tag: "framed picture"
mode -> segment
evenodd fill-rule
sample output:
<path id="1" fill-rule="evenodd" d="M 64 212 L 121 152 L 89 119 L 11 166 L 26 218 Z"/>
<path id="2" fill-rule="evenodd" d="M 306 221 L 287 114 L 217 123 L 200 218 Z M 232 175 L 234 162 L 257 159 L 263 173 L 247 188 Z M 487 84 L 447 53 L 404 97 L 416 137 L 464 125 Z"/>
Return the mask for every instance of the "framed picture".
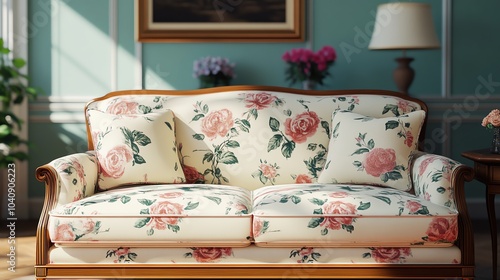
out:
<path id="1" fill-rule="evenodd" d="M 305 0 L 174 0 L 136 0 L 136 37 L 138 41 L 145 42 L 206 42 L 215 41 L 238 42 L 268 42 L 303 41 L 305 36 Z"/>

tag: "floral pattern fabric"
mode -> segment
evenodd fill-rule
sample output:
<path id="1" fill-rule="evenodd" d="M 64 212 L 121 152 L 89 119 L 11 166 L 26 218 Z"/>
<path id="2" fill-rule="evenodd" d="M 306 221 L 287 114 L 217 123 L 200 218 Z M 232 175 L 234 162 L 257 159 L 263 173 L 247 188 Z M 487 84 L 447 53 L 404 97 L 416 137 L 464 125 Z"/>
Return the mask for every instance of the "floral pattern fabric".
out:
<path id="1" fill-rule="evenodd" d="M 257 246 L 269 246 L 273 247 L 294 244 L 321 247 L 352 246 L 373 246 L 376 239 L 376 246 L 391 247 L 418 246 L 451 246 L 456 240 L 458 235 L 457 214 L 456 210 L 434 204 L 419 197 L 399 190 L 359 185 L 341 185 L 301 184 L 300 185 L 270 186 L 254 191 L 253 212 L 254 217 L 253 228 L 253 235 Z"/>
<path id="2" fill-rule="evenodd" d="M 456 206 L 454 198 L 454 188 L 451 182 L 451 178 L 454 170 L 462 164 L 443 156 L 433 154 L 429 154 L 421 152 L 416 152 L 413 156 L 414 160 L 412 173 L 415 193 L 424 199 L 438 205 L 442 205 L 456 210 Z"/>
<path id="3" fill-rule="evenodd" d="M 325 247 L 344 246 L 367 246 L 377 240 L 377 246 L 399 247 L 404 246 L 449 246 L 456 241 L 458 233 L 457 212 L 447 207 L 436 205 L 417 196 L 401 191 L 370 186 L 350 185 L 294 184 L 294 185 L 268 186 L 252 192 L 236 187 L 217 185 L 154 185 L 108 191 L 58 207 L 50 213 L 49 230 L 52 241 L 70 247 L 72 242 L 92 240 L 106 242 L 127 241 L 131 242 L 154 241 L 166 242 L 161 246 L 176 247 L 180 241 L 198 244 L 202 240 L 211 244 L 233 244 L 230 246 L 247 246 L 253 241 L 260 246 L 280 246 L 291 244 Z M 366 235 L 366 228 L 370 228 L 370 234 Z"/>
<path id="4" fill-rule="evenodd" d="M 296 95 L 280 92 L 251 90 L 225 92 L 200 96 L 177 96 L 135 95 L 117 96 L 91 103 L 87 109 L 104 111 L 113 114 L 141 114 L 164 111 L 168 108 L 174 111 L 176 117 L 175 122 L 178 150 L 182 150 L 181 160 L 183 169 L 189 183 L 199 182 L 241 186 L 248 189 L 254 189 L 264 186 L 306 182 L 317 182 L 319 174 L 325 165 L 331 127 L 331 116 L 333 111 L 346 110 L 374 117 L 397 116 L 421 109 L 418 104 L 397 97 L 368 95 L 328 96 Z"/>
<path id="5" fill-rule="evenodd" d="M 328 153 L 325 167 L 317 181 L 321 183 L 343 183 L 370 184 L 390 187 L 404 191 L 408 191 L 412 189 L 410 170 L 411 153 L 417 149 L 417 141 L 425 116 L 425 111 L 417 111 L 395 117 L 375 118 L 349 112 L 339 111 L 333 114 L 332 135 L 328 148 Z"/>
<path id="6" fill-rule="evenodd" d="M 179 264 L 205 264 L 209 263 L 232 264 L 291 264 L 296 263 L 333 264 L 439 264 L 456 264 L 461 262 L 460 250 L 456 246 L 442 248 L 396 247 L 327 248 L 309 247 L 263 248 L 252 245 L 248 247 L 240 248 L 221 247 L 223 248 L 205 247 L 171 248 L 149 248 L 117 246 L 106 248 L 75 248 L 65 247 L 53 248 L 50 253 L 51 264 L 76 264 L 83 263 L 108 264 L 112 263 L 149 264 L 157 263 L 162 264 L 174 263 Z"/>
<path id="7" fill-rule="evenodd" d="M 57 206 L 63 205 L 92 195 L 96 192 L 94 188 L 97 182 L 97 171 L 98 169 L 96 157 L 94 152 L 89 152 L 83 153 L 74 154 L 59 158 L 49 163 L 58 173 L 57 181 L 59 185 L 58 189 L 59 193 Z"/>
<path id="8" fill-rule="evenodd" d="M 93 110 L 88 112 L 88 118 L 95 147 L 99 168 L 99 178 L 98 185 L 100 189 L 104 190 L 131 184 L 181 183 L 186 180 L 178 158 L 173 111 L 167 110 L 161 113 L 115 115 Z M 135 112 L 134 106 L 121 106 L 113 112 Z"/>
<path id="9" fill-rule="evenodd" d="M 453 244 L 458 237 L 457 214 L 449 179 L 457 163 L 432 155 L 417 156 L 412 172 L 422 177 L 415 185 L 416 196 L 402 190 L 378 187 L 373 185 L 319 184 L 317 180 L 328 161 L 330 138 L 339 137 L 331 118 L 333 112 L 348 111 L 373 118 L 398 117 L 421 109 L 418 104 L 397 97 L 368 95 L 328 96 L 294 95 L 280 92 L 251 90 L 228 92 L 199 96 L 137 95 L 115 96 L 90 103 L 87 112 L 102 111 L 114 116 L 105 119 L 127 119 L 127 125 L 135 121 L 150 123 L 149 117 L 172 109 L 176 118 L 160 125 L 178 133 L 165 145 L 178 156 L 178 168 L 169 167 L 165 170 L 182 172 L 187 184 L 145 185 L 109 190 L 95 194 L 93 187 L 97 181 L 98 162 L 95 155 L 78 154 L 56 160 L 53 165 L 59 173 L 58 181 L 62 188 L 58 206 L 50 212 L 49 233 L 51 240 L 57 244 L 50 250 L 50 262 L 54 264 L 97 263 L 182 263 L 193 264 L 222 263 L 275 264 L 279 263 L 434 264 L 460 264 L 460 250 Z M 373 153 L 367 164 L 359 166 L 355 173 L 395 181 L 402 164 L 392 164 L 390 159 L 397 155 L 384 146 L 371 134 L 352 137 L 353 143 L 366 154 Z M 113 144 L 123 144 L 110 154 L 110 163 L 126 162 L 136 167 L 152 163 L 146 152 L 154 137 L 142 130 L 145 124 L 135 128 L 115 129 L 118 138 Z M 388 130 L 396 133 L 401 146 L 413 147 L 419 135 L 407 128 L 405 120 L 388 123 Z M 102 168 L 100 173 L 101 179 L 117 179 L 132 174 L 135 182 L 152 182 L 151 176 L 119 169 Z M 93 135 L 93 146 L 102 150 L 103 133 L 96 131 Z M 99 244 L 94 247 L 80 247 L 85 242 Z"/>
<path id="10" fill-rule="evenodd" d="M 73 242 L 80 241 L 127 241 L 131 242 L 150 241 L 164 241 L 169 246 L 175 246 L 179 242 L 204 243 L 226 243 L 235 246 L 245 246 L 249 244 L 249 237 L 251 229 L 251 200 L 249 192 L 241 188 L 211 185 L 151 185 L 132 188 L 120 189 L 104 192 L 58 207 L 50 212 L 49 227 L 49 232 L 52 242 L 69 245 Z"/>

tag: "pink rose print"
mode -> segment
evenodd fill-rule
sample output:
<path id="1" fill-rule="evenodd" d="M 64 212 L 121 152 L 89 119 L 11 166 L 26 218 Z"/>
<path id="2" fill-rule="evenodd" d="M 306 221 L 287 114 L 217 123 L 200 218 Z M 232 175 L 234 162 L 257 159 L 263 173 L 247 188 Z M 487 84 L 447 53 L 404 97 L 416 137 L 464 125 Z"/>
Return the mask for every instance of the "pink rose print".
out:
<path id="1" fill-rule="evenodd" d="M 262 163 L 259 167 L 259 168 L 262 172 L 263 176 L 267 177 L 269 179 L 274 179 L 277 175 L 277 171 L 275 167 L 271 165 Z"/>
<path id="2" fill-rule="evenodd" d="M 430 163 L 431 163 L 438 157 L 433 156 L 429 156 L 431 157 L 428 157 L 422 161 L 419 167 L 419 176 L 422 176 L 425 171 Z"/>
<path id="3" fill-rule="evenodd" d="M 399 100 L 397 105 L 399 110 L 404 113 L 406 113 L 410 111 L 408 107 L 409 107 L 410 103 L 408 101 L 404 100 Z"/>
<path id="4" fill-rule="evenodd" d="M 408 200 L 406 203 L 406 208 L 410 210 L 408 211 L 413 214 L 417 212 L 422 207 L 421 203 L 420 203 L 417 201 Z"/>
<path id="5" fill-rule="evenodd" d="M 352 101 L 350 101 L 354 104 L 359 105 L 359 101 L 360 101 L 358 96 L 352 96 Z"/>
<path id="6" fill-rule="evenodd" d="M 430 156 L 425 159 L 420 163 L 419 170 L 419 176 L 422 176 L 427 169 L 429 164 L 433 162 L 438 159 L 442 161 L 443 165 L 442 169 L 435 172 L 434 173 L 432 177 L 433 182 L 439 181 L 442 179 L 449 181 L 451 177 L 454 164 L 448 160 L 444 160 L 439 158 L 439 156 Z"/>
<path id="7" fill-rule="evenodd" d="M 95 223 L 92 219 L 88 219 L 84 222 L 83 227 L 86 233 L 89 233 L 94 231 L 95 227 Z"/>
<path id="8" fill-rule="evenodd" d="M 431 194 L 427 192 L 424 193 L 424 198 L 426 201 L 430 201 L 431 199 Z"/>
<path id="9" fill-rule="evenodd" d="M 74 241 L 76 238 L 76 236 L 71 225 L 67 224 L 59 224 L 55 230 L 55 233 L 54 240 L 61 241 Z"/>
<path id="10" fill-rule="evenodd" d="M 312 183 L 312 179 L 309 175 L 305 174 L 302 174 L 298 175 L 295 179 L 295 183 L 299 184 L 306 183 Z"/>
<path id="11" fill-rule="evenodd" d="M 457 239 L 458 235 L 458 226 L 456 217 L 450 218 L 449 219 L 441 217 L 435 217 L 430 224 L 426 232 L 427 237 L 423 237 L 428 241 L 438 241 L 453 242 Z"/>
<path id="12" fill-rule="evenodd" d="M 407 131 L 406 134 L 405 138 L 404 143 L 405 144 L 409 147 L 411 147 L 413 143 L 414 139 L 413 135 L 412 135 L 411 131 Z"/>
<path id="13" fill-rule="evenodd" d="M 234 206 L 238 213 L 239 212 L 248 212 L 248 210 L 247 206 L 241 203 L 236 203 L 238 204 L 234 204 L 236 205 Z"/>
<path id="14" fill-rule="evenodd" d="M 167 192 L 169 193 L 164 193 L 159 195 L 159 197 L 167 199 L 171 199 L 179 197 L 183 195 L 183 193 L 181 192 Z"/>
<path id="15" fill-rule="evenodd" d="M 77 174 L 79 179 L 82 184 L 82 185 L 86 185 L 86 183 L 84 169 L 83 167 L 75 157 L 70 157 L 70 162 L 66 162 L 59 166 L 58 170 L 74 169 L 74 170 Z"/>
<path id="16" fill-rule="evenodd" d="M 352 215 L 357 213 L 356 205 L 340 201 L 333 201 L 324 204 L 322 208 L 324 215 L 336 215 L 340 216 L 343 214 Z M 323 226 L 328 229 L 337 230 L 341 229 L 343 225 L 352 225 L 354 218 L 352 217 L 345 216 L 341 217 L 324 217 L 324 219 L 319 226 Z"/>
<path id="17" fill-rule="evenodd" d="M 219 136 L 224 137 L 228 132 L 234 124 L 232 113 L 227 109 L 223 109 L 221 110 L 212 112 L 205 117 L 202 122 L 202 131 L 208 138 L 213 139 Z"/>
<path id="18" fill-rule="evenodd" d="M 192 167 L 193 166 L 182 165 L 183 170 L 185 177 L 186 183 L 190 184 L 197 183 L 203 183 L 205 180 L 204 175 L 198 172 L 196 168 Z"/>
<path id="19" fill-rule="evenodd" d="M 330 197 L 337 198 L 344 198 L 349 196 L 350 195 L 346 192 L 333 192 L 329 194 Z"/>
<path id="20" fill-rule="evenodd" d="M 262 182 L 260 183 L 266 184 L 271 181 L 271 185 L 275 183 L 276 179 L 279 175 L 278 171 L 276 171 L 280 168 L 275 164 L 268 164 L 266 160 L 262 161 L 261 159 L 261 163 L 259 166 L 257 171 L 252 174 L 252 177 L 257 178 Z"/>
<path id="21" fill-rule="evenodd" d="M 303 248 L 299 251 L 299 255 L 301 256 L 305 256 L 310 255 L 313 253 L 314 249 L 315 248 L 309 247 L 307 248 Z"/>
<path id="22" fill-rule="evenodd" d="M 98 154 L 99 158 L 99 162 L 102 170 L 102 175 L 106 177 L 110 177 L 115 179 L 120 178 L 123 174 L 125 170 L 125 164 L 132 161 L 133 154 L 129 147 L 125 145 L 119 145 L 109 150 L 107 154 L 104 158 Z"/>
<path id="23" fill-rule="evenodd" d="M 121 262 L 127 263 L 134 262 L 137 257 L 137 254 L 131 251 L 129 247 L 120 247 L 115 250 L 108 250 L 106 254 L 106 258 L 109 258 L 114 256 L 116 258 L 112 261 L 115 263 L 123 263 Z"/>
<path id="24" fill-rule="evenodd" d="M 77 173 L 78 176 L 83 185 L 86 185 L 85 179 L 85 175 L 83 166 L 80 163 L 76 158 L 72 157 L 71 160 L 71 164 Z"/>
<path id="25" fill-rule="evenodd" d="M 77 190 L 76 193 L 77 194 L 73 197 L 72 202 L 74 202 L 82 199 L 83 197 L 84 199 L 84 195 L 82 191 L 81 190 Z"/>
<path id="26" fill-rule="evenodd" d="M 152 228 L 159 230 L 164 230 L 170 225 L 177 225 L 179 218 L 183 213 L 183 207 L 181 204 L 175 203 L 168 201 L 162 201 L 155 204 L 150 207 L 150 213 L 152 216 L 150 221 L 148 225 L 151 225 Z M 163 217 L 155 216 L 155 214 L 163 215 Z"/>
<path id="27" fill-rule="evenodd" d="M 294 118 L 287 118 L 285 122 L 285 134 L 290 136 L 296 143 L 304 143 L 308 137 L 310 137 L 314 135 L 320 122 L 318 115 L 314 112 L 307 111 L 302 113 L 298 115 Z"/>
<path id="28" fill-rule="evenodd" d="M 205 181 L 204 175 L 198 172 L 198 171 L 195 167 L 189 166 L 184 163 L 184 158 L 185 158 L 182 154 L 182 150 L 183 146 L 180 142 L 178 146 L 178 151 L 180 155 L 181 164 L 185 178 L 185 183 L 189 184 L 198 183 L 204 183 Z"/>
<path id="29" fill-rule="evenodd" d="M 260 110 L 268 107 L 271 103 L 275 102 L 277 98 L 274 96 L 270 94 L 263 92 L 255 94 L 253 93 L 246 94 L 245 99 L 246 104 L 245 107 L 248 108 L 254 108 L 258 110 Z"/>
<path id="30" fill-rule="evenodd" d="M 257 237 L 263 234 L 267 231 L 269 226 L 269 222 L 254 217 L 253 222 L 253 236 L 256 237 Z"/>
<path id="31" fill-rule="evenodd" d="M 116 250 L 115 251 L 116 256 L 118 257 L 128 255 L 129 251 L 129 248 L 127 247 L 121 247 Z"/>
<path id="32" fill-rule="evenodd" d="M 71 175 L 73 172 L 70 170 L 74 170 L 76 173 L 81 184 L 81 185 L 86 186 L 87 184 L 86 182 L 84 169 L 76 157 L 71 156 L 68 161 L 64 162 L 58 166 L 57 165 L 57 170 L 61 172 L 63 172 L 67 175 Z"/>
<path id="33" fill-rule="evenodd" d="M 448 162 L 445 162 L 445 164 L 442 170 L 443 170 L 443 179 L 447 181 L 450 181 L 451 176 L 453 167 L 453 165 Z"/>
<path id="34" fill-rule="evenodd" d="M 387 149 L 379 148 L 375 148 L 367 154 L 363 165 L 367 173 L 375 177 L 379 177 L 383 174 L 393 170 L 396 165 L 396 155 L 394 149 L 389 148 Z"/>
<path id="35" fill-rule="evenodd" d="M 232 248 L 192 248 L 193 250 L 192 255 L 197 262 L 202 263 L 211 263 L 220 261 L 220 259 L 232 255 Z"/>
<path id="36" fill-rule="evenodd" d="M 312 263 L 317 262 L 321 255 L 320 253 L 314 251 L 314 248 L 308 247 L 303 247 L 297 250 L 292 250 L 290 253 L 290 258 L 300 257 L 295 261 L 298 263 Z"/>
<path id="37" fill-rule="evenodd" d="M 139 104 L 136 102 L 130 102 L 123 100 L 119 100 L 115 102 L 112 105 L 107 108 L 107 113 L 109 113 L 117 115 L 122 115 L 137 114 L 138 112 L 138 108 Z"/>
<path id="38" fill-rule="evenodd" d="M 372 248 L 371 251 L 371 255 L 375 260 L 378 263 L 404 263 L 406 258 L 407 257 L 412 255 L 411 250 L 411 248 Z"/>

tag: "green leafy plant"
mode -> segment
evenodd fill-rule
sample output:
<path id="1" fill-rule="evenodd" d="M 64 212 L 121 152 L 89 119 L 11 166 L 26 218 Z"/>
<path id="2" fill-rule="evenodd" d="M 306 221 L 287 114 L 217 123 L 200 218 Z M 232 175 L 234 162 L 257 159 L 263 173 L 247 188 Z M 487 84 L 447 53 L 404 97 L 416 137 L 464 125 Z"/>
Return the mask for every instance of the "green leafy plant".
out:
<path id="1" fill-rule="evenodd" d="M 25 60 L 21 58 L 10 58 L 11 50 L 4 46 L 4 41 L 0 37 L 0 117 L 0 168 L 5 167 L 16 160 L 24 160 L 28 157 L 27 153 L 19 150 L 19 146 L 28 143 L 18 135 L 22 127 L 23 121 L 13 113 L 13 107 L 19 105 L 27 98 L 32 99 L 36 98 L 39 90 L 32 87 L 28 86 L 28 76 L 22 73 L 21 70 L 26 64 Z"/>

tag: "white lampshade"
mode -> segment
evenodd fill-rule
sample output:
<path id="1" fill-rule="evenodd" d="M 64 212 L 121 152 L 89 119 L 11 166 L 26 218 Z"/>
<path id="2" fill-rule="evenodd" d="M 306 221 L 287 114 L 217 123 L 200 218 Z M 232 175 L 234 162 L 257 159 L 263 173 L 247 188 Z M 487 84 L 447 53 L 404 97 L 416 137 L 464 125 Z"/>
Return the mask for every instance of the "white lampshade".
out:
<path id="1" fill-rule="evenodd" d="M 430 5 L 423 3 L 404 3 L 396 2 L 394 3 L 382 4 L 378 6 L 374 31 L 368 49 L 430 49 L 439 48 L 440 44 L 435 29 Z"/>

